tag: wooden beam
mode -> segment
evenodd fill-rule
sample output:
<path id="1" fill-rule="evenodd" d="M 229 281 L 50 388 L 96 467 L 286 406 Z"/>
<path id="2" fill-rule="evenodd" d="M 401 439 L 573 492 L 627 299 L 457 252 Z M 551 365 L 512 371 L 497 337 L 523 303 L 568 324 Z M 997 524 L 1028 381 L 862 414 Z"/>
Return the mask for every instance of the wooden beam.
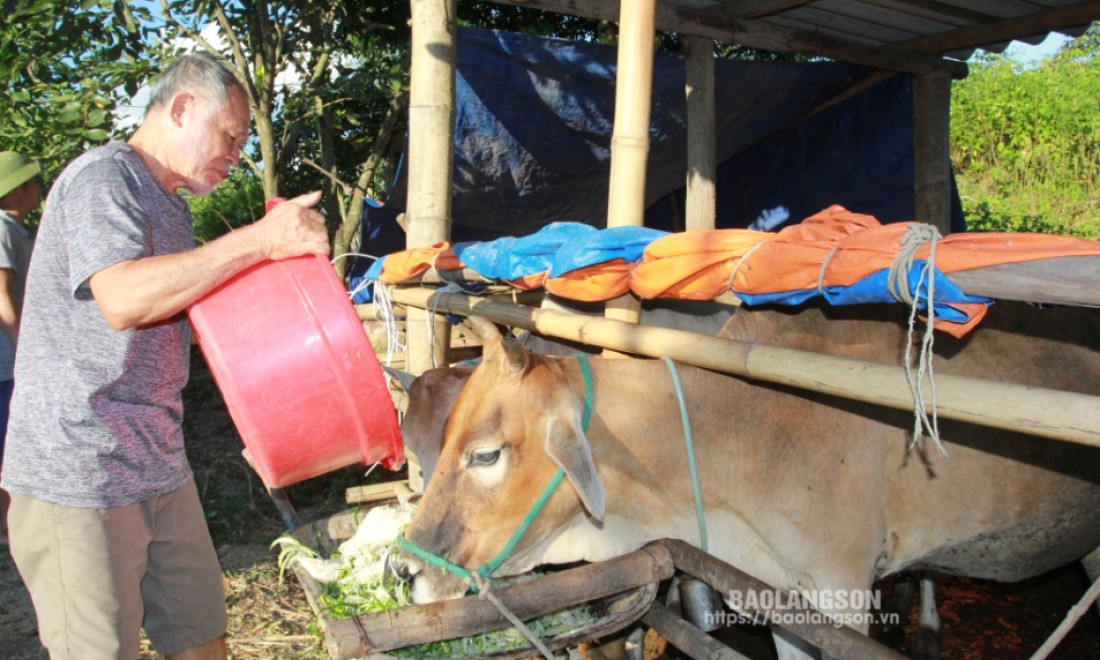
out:
<path id="1" fill-rule="evenodd" d="M 892 45 L 871 47 L 816 33 L 788 30 L 771 25 L 764 21 L 724 16 L 711 11 L 678 7 L 664 3 L 657 3 L 655 17 L 655 28 L 659 31 L 698 36 L 774 52 L 802 53 L 870 67 L 920 74 L 946 67 L 956 79 L 966 76 L 966 65 L 960 62 L 942 59 L 925 51 L 901 50 Z M 594 20 L 613 21 L 618 20 L 619 0 L 489 0 L 499 4 L 512 5 L 578 16 Z"/>
<path id="2" fill-rule="evenodd" d="M 707 230 L 716 228 L 716 164 L 715 69 L 713 40 L 701 37 L 687 36 L 683 41 L 685 51 L 687 124 L 687 167 L 685 225 L 686 230 Z"/>
<path id="3" fill-rule="evenodd" d="M 949 273 L 948 278 L 962 290 L 970 294 L 997 299 L 1047 304 L 1062 304 L 1089 307 L 1100 307 L 1100 256 L 1069 256 L 1026 262 L 1011 263 Z"/>
<path id="4" fill-rule="evenodd" d="M 584 565 L 495 590 L 494 594 L 520 620 L 528 620 L 582 603 L 623 594 L 624 611 L 611 616 L 623 617 L 626 621 L 618 621 L 619 628 L 636 619 L 652 602 L 658 582 L 672 577 L 673 569 L 668 551 L 661 546 L 652 545 L 609 560 Z M 510 623 L 492 602 L 476 595 L 463 598 L 409 606 L 395 610 L 362 615 L 349 619 L 322 618 L 327 650 L 334 660 L 361 658 L 371 653 L 461 637 L 509 627 Z M 320 586 L 296 563 L 293 568 L 312 603 L 319 603 Z M 303 534 L 296 537 L 313 547 L 313 539 Z M 591 631 L 598 635 L 612 633 L 613 629 Z M 642 595 L 630 598 L 635 589 Z"/>
<path id="5" fill-rule="evenodd" d="M 950 127 L 951 80 L 946 72 L 934 72 L 917 77 L 914 90 L 914 166 L 915 220 L 936 227 L 942 236 L 948 236 L 951 228 L 951 184 L 952 178 L 949 147 Z"/>
<path id="6" fill-rule="evenodd" d="M 818 647 L 831 657 L 867 660 L 903 660 L 904 656 L 848 626 L 836 626 L 823 622 L 826 618 L 815 610 L 807 610 L 819 616 L 794 617 L 784 616 L 774 618 L 775 624 Z M 775 588 L 753 577 L 731 565 L 680 540 L 665 539 L 652 544 L 668 549 L 676 568 L 705 582 L 723 594 L 731 592 L 756 593 L 774 592 Z M 776 610 L 761 607 L 759 611 L 762 619 L 769 613 L 775 614 Z"/>
<path id="7" fill-rule="evenodd" d="M 966 23 L 984 23 L 993 20 L 997 20 L 997 16 L 934 0 L 899 0 L 901 3 L 953 18 Z"/>
<path id="8" fill-rule="evenodd" d="M 642 622 L 657 632 L 679 650 L 691 658 L 698 660 L 750 660 L 750 658 L 729 648 L 710 635 L 672 613 L 669 609 L 656 601 L 642 618 Z"/>
<path id="9" fill-rule="evenodd" d="M 1084 25 L 1100 18 L 1100 0 L 1091 0 L 1008 19 L 986 23 L 902 42 L 896 46 L 908 51 L 940 54 L 953 51 L 980 47 L 985 44 L 995 43 Z"/>
<path id="10" fill-rule="evenodd" d="M 499 323 L 531 330 L 540 334 L 650 357 L 668 357 L 683 363 L 759 380 L 912 412 L 914 404 L 904 368 L 664 328 L 635 325 L 598 317 L 578 316 L 545 309 L 532 309 L 450 293 L 434 292 L 416 287 L 392 290 L 393 301 L 463 315 L 477 314 Z M 1100 397 L 1042 388 L 1035 388 L 972 377 L 937 373 L 935 378 L 937 394 L 936 409 L 940 417 L 1044 437 L 1100 447 Z"/>
<path id="11" fill-rule="evenodd" d="M 796 8 L 811 4 L 817 0 L 735 0 L 729 3 L 731 14 L 742 18 L 762 18 Z"/>
<path id="12" fill-rule="evenodd" d="M 969 72 L 966 63 L 942 59 L 935 56 L 922 56 L 918 53 L 905 50 L 892 45 L 874 46 L 859 44 L 818 33 L 793 31 L 788 34 L 786 46 L 792 52 L 825 57 L 838 61 L 853 63 L 883 69 L 922 75 L 941 70 L 947 70 L 953 79 L 964 79 Z"/>

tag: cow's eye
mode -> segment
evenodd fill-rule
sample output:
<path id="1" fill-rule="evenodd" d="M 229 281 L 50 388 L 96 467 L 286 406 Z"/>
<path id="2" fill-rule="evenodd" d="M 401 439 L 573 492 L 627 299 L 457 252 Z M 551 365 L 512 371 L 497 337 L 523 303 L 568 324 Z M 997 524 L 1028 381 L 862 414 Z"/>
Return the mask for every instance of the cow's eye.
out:
<path id="1" fill-rule="evenodd" d="M 472 467 L 477 466 L 485 467 L 493 465 L 499 460 L 501 453 L 501 449 L 489 450 L 473 451 L 469 459 L 468 466 Z"/>

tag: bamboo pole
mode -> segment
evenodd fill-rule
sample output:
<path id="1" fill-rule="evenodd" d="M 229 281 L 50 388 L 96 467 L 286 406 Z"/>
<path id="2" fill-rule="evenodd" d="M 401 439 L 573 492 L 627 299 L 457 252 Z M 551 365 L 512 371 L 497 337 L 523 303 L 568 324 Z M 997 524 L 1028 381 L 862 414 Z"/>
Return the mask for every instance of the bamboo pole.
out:
<path id="1" fill-rule="evenodd" d="M 453 137 L 455 110 L 456 17 L 456 0 L 411 0 L 412 47 L 411 52 L 409 121 L 407 231 L 406 248 L 427 246 L 450 239 L 453 163 Z M 445 350 L 449 342 L 449 325 L 443 317 L 419 309 L 407 317 L 408 369 L 414 374 L 445 363 Z"/>
<path id="2" fill-rule="evenodd" d="M 715 69 L 712 40 L 699 37 L 689 36 L 684 38 L 686 74 L 686 94 L 688 122 L 687 131 L 687 150 L 688 156 L 686 190 L 685 230 L 710 230 L 716 227 L 716 130 L 714 93 Z"/>
<path id="3" fill-rule="evenodd" d="M 655 31 L 655 0 L 622 0 L 620 7 L 620 27 L 617 66 L 614 128 L 612 137 L 607 226 L 642 226 L 645 207 L 646 168 L 648 156 Z M 605 316 L 625 322 L 636 323 L 640 320 L 640 301 L 630 293 L 605 303 Z"/>
<path id="4" fill-rule="evenodd" d="M 430 306 L 438 310 L 461 315 L 476 314 L 505 325 L 527 329 L 544 335 L 651 357 L 668 357 L 683 363 L 756 379 L 909 411 L 914 405 L 904 368 L 657 327 L 640 326 L 598 317 L 581 317 L 550 310 L 526 308 L 498 301 L 486 301 L 458 294 L 440 293 L 418 288 L 393 289 L 392 300 L 411 306 Z M 1100 447 L 1100 397 L 948 374 L 936 374 L 937 412 L 941 417 L 1044 437 Z"/>
<path id="5" fill-rule="evenodd" d="M 642 225 L 645 203 L 646 164 L 648 156 L 653 67 L 655 0 L 622 0 L 620 11 L 620 30 L 618 47 L 614 128 L 611 144 L 611 166 L 607 226 Z"/>

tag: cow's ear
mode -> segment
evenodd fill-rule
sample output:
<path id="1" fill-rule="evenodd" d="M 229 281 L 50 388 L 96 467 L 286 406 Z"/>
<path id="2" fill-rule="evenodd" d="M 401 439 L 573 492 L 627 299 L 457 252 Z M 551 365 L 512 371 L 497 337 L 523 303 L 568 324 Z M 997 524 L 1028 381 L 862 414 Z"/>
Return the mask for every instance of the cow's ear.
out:
<path id="1" fill-rule="evenodd" d="M 596 519 L 602 521 L 605 513 L 605 490 L 597 472 L 588 442 L 582 430 L 575 424 L 564 423 L 550 414 L 547 419 L 546 452 L 563 470 L 576 489 L 587 511 Z"/>
<path id="2" fill-rule="evenodd" d="M 399 382 L 406 393 L 410 392 L 413 384 L 416 379 L 416 376 L 408 372 L 402 371 L 382 364 L 382 370 Z"/>

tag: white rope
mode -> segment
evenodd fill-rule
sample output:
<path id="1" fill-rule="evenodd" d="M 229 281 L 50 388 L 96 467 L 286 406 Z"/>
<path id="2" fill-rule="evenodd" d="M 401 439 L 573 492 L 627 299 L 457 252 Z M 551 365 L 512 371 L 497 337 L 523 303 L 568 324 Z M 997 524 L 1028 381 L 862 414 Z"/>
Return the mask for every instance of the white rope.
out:
<path id="1" fill-rule="evenodd" d="M 914 399 L 914 419 L 913 438 L 910 449 L 914 447 L 923 433 L 927 433 L 933 440 L 940 454 L 948 455 L 939 435 L 936 390 L 934 381 L 933 354 L 935 310 L 935 262 L 937 241 L 942 237 L 934 226 L 918 223 L 910 223 L 907 231 L 899 241 L 900 250 L 889 270 L 887 286 L 890 293 L 896 300 L 910 305 L 907 338 L 905 346 L 904 361 L 907 381 Z M 913 338 L 922 284 L 927 286 L 926 312 L 927 316 L 926 328 L 921 340 L 921 348 L 915 367 L 912 358 Z M 929 244 L 929 255 L 922 268 L 915 289 L 918 295 L 913 295 L 909 277 L 918 250 L 925 243 Z M 931 411 L 925 403 L 924 380 L 928 380 L 931 403 Z"/>
<path id="2" fill-rule="evenodd" d="M 356 252 L 346 252 L 335 256 L 330 260 L 333 265 L 341 258 L 354 257 L 359 257 L 368 258 L 375 261 L 379 258 L 377 256 Z"/>
<path id="3" fill-rule="evenodd" d="M 1042 660 L 1048 657 L 1054 649 L 1068 634 L 1076 624 L 1089 610 L 1100 595 L 1100 579 L 1096 579 L 1074 607 L 1070 609 L 1065 618 L 1051 635 L 1031 657 L 1031 660 Z"/>
<path id="4" fill-rule="evenodd" d="M 471 577 L 479 591 L 479 597 L 490 601 L 501 613 L 547 660 L 554 660 L 553 654 L 540 638 L 492 592 L 492 585 L 488 580 L 484 580 L 475 572 Z"/>
<path id="5" fill-rule="evenodd" d="M 738 260 L 731 271 L 726 286 L 726 291 L 732 291 L 735 277 L 743 264 L 748 258 L 765 244 L 769 242 L 769 240 L 762 240 L 743 254 Z"/>
<path id="6" fill-rule="evenodd" d="M 823 260 L 819 272 L 817 284 L 817 294 L 824 297 L 824 280 L 827 269 L 832 259 L 837 252 L 841 244 L 839 239 Z"/>
<path id="7" fill-rule="evenodd" d="M 334 265 L 339 259 L 347 257 L 361 257 L 377 261 L 378 257 L 367 254 L 355 252 L 348 252 L 335 256 L 330 263 Z M 354 299 L 357 294 L 371 285 L 371 281 L 365 278 L 348 293 L 349 299 Z"/>
<path id="8" fill-rule="evenodd" d="M 395 352 L 406 350 L 400 339 L 400 332 L 396 321 L 392 303 L 386 286 L 379 282 L 372 283 L 373 289 L 372 298 L 375 302 L 376 317 L 380 318 L 384 323 L 386 328 L 386 348 L 385 365 L 391 366 Z"/>

